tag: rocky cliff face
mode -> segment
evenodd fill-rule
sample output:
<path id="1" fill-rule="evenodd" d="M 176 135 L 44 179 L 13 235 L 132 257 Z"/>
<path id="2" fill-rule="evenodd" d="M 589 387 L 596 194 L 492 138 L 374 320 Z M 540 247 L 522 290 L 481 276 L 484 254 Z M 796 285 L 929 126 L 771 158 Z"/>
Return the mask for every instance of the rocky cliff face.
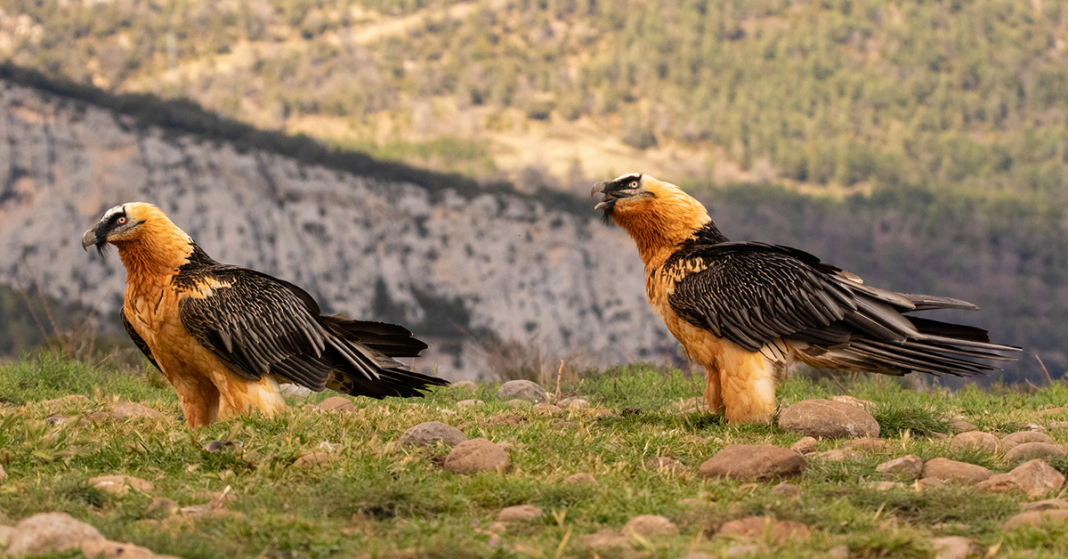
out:
<path id="1" fill-rule="evenodd" d="M 106 209 L 129 200 L 157 203 L 216 260 L 255 268 L 306 287 L 327 311 L 401 322 L 432 343 L 432 352 L 416 364 L 424 372 L 436 366 L 444 377 L 455 379 L 492 375 L 478 340 L 487 338 L 540 345 L 548 356 L 580 355 L 594 365 L 674 355 L 676 344 L 644 301 L 643 273 L 633 245 L 621 230 L 600 225 L 592 211 L 587 216 L 553 210 L 535 200 L 497 194 L 464 197 L 449 190 L 434 196 L 418 185 L 381 181 L 316 167 L 305 167 L 286 157 L 262 152 L 240 153 L 231 146 L 192 136 L 135 127 L 129 117 L 0 81 L 0 283 L 24 287 L 36 280 L 47 294 L 113 314 L 120 306 L 125 275 L 117 256 L 105 258 L 81 250 L 79 237 Z"/>

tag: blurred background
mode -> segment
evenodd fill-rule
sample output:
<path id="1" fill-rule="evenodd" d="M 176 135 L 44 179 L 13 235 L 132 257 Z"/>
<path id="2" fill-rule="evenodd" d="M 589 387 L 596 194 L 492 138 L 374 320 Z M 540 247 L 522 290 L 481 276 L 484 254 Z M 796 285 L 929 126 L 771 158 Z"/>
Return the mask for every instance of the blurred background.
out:
<path id="1" fill-rule="evenodd" d="M 452 379 L 534 377 L 579 368 L 643 361 L 686 366 L 678 346 L 645 303 L 643 272 L 633 245 L 620 229 L 600 223 L 588 194 L 591 183 L 638 171 L 679 184 L 705 202 L 726 236 L 794 245 L 889 289 L 959 297 L 980 304 L 982 312 L 942 314 L 990 329 L 995 341 L 1025 347 L 1023 358 L 989 381 L 1043 385 L 1068 370 L 1068 189 L 1068 4 L 1041 0 L 856 1 L 566 0 L 84 0 L 5 0 L 0 9 L 0 360 L 46 347 L 138 368 L 144 365 L 117 325 L 125 274 L 118 260 L 81 252 L 79 237 L 108 208 L 134 199 L 155 202 L 217 259 L 262 270 L 306 287 L 328 311 L 402 323 L 433 346 L 415 366 Z"/>

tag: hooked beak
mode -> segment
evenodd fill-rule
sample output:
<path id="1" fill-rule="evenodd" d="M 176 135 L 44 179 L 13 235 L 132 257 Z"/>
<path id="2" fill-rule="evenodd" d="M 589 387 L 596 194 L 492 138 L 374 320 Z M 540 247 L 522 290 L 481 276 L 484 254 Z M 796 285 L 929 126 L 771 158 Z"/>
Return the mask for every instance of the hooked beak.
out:
<path id="1" fill-rule="evenodd" d="M 97 244 L 95 229 L 90 229 L 83 234 L 82 241 L 83 250 L 87 251 L 89 247 Z"/>
<path id="2" fill-rule="evenodd" d="M 595 184 L 591 191 L 591 197 L 599 193 L 604 193 L 608 183 L 602 181 Z M 610 207 L 609 199 L 609 195 L 606 194 L 602 201 L 595 206 L 594 210 L 601 210 Z"/>

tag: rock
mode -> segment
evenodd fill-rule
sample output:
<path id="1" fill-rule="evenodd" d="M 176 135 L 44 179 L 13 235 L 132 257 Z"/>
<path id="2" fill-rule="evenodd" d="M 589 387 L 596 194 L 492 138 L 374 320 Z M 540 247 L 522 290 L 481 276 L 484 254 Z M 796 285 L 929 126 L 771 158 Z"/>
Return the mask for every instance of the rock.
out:
<path id="1" fill-rule="evenodd" d="M 481 399 L 469 399 L 467 400 L 458 401 L 457 404 L 458 407 L 465 407 L 478 406 L 484 403 Z"/>
<path id="2" fill-rule="evenodd" d="M 724 535 L 751 538 L 763 538 L 766 532 L 773 539 L 781 544 L 791 539 L 808 539 L 811 530 L 806 525 L 792 521 L 783 521 L 761 516 L 756 516 L 728 522 L 720 527 L 719 534 Z"/>
<path id="3" fill-rule="evenodd" d="M 1042 410 L 1037 411 L 1036 415 L 1043 417 L 1049 416 L 1060 415 L 1068 415 L 1068 407 L 1058 407 Z"/>
<path id="4" fill-rule="evenodd" d="M 1001 448 L 1007 452 L 1016 446 L 1026 443 L 1037 442 L 1053 444 L 1054 440 L 1046 434 L 1032 431 L 1022 431 L 1005 436 L 1001 440 Z"/>
<path id="5" fill-rule="evenodd" d="M 543 514 L 543 510 L 538 506 L 526 504 L 528 505 L 523 505 L 508 507 L 501 510 L 498 515 L 497 521 L 506 523 L 513 522 L 529 522 L 539 517 Z"/>
<path id="6" fill-rule="evenodd" d="M 932 525 L 931 529 L 935 531 L 957 531 L 962 532 L 970 530 L 971 526 L 967 524 L 958 522 L 952 523 L 944 523 L 940 522 Z"/>
<path id="7" fill-rule="evenodd" d="M 449 446 L 454 446 L 468 439 L 458 428 L 436 421 L 432 421 L 419 424 L 408 429 L 403 433 L 398 444 L 403 447 L 412 446 L 421 447 L 434 445 L 439 441 Z"/>
<path id="8" fill-rule="evenodd" d="M 961 434 L 974 431 L 978 429 L 975 425 L 958 418 L 949 420 L 949 427 L 951 432 L 957 434 Z"/>
<path id="9" fill-rule="evenodd" d="M 304 404 L 301 409 L 306 412 L 311 413 L 318 414 L 325 413 L 318 405 L 310 404 Z"/>
<path id="10" fill-rule="evenodd" d="M 1068 509 L 1055 509 L 1051 510 L 1031 511 L 1021 513 L 1014 516 L 1007 521 L 1004 526 L 1007 531 L 1023 525 L 1038 526 L 1046 523 L 1060 525 L 1068 524 Z"/>
<path id="11" fill-rule="evenodd" d="M 969 539 L 965 537 L 955 536 L 948 536 L 946 537 L 936 537 L 931 540 L 932 547 L 936 552 L 935 559 L 966 559 L 969 553 L 971 547 L 971 543 Z"/>
<path id="12" fill-rule="evenodd" d="M 801 454 L 810 454 L 816 450 L 818 441 L 814 437 L 806 436 L 790 446 L 790 449 Z"/>
<path id="13" fill-rule="evenodd" d="M 463 381 L 459 381 L 451 384 L 450 387 L 454 389 L 460 390 L 464 390 L 468 391 L 472 393 L 477 393 L 478 389 L 478 385 L 474 382 L 469 380 L 465 380 Z"/>
<path id="14" fill-rule="evenodd" d="M 1030 442 L 1017 445 L 1006 453 L 1005 458 L 1006 462 L 1013 464 L 1023 461 L 1038 459 L 1047 460 L 1052 459 L 1065 458 L 1066 452 L 1059 446 L 1052 444 L 1040 442 Z"/>
<path id="15" fill-rule="evenodd" d="M 555 415 L 563 413 L 563 409 L 555 405 L 546 403 L 540 403 L 533 406 L 533 410 L 535 413 L 547 415 Z"/>
<path id="16" fill-rule="evenodd" d="M 1049 424 L 1049 428 L 1052 430 L 1068 429 L 1068 421 L 1051 421 Z"/>
<path id="17" fill-rule="evenodd" d="M 297 399 L 303 399 L 307 398 L 314 393 L 311 389 L 300 385 L 289 383 L 279 385 L 280 393 L 285 397 Z"/>
<path id="18" fill-rule="evenodd" d="M 117 405 L 113 408 L 111 413 L 115 419 L 122 420 L 141 418 L 163 418 L 164 416 L 161 412 L 138 403 L 130 402 L 126 402 Z"/>
<path id="19" fill-rule="evenodd" d="M 69 405 L 79 405 L 88 404 L 90 400 L 87 396 L 78 394 L 73 394 L 59 398 L 41 401 L 40 404 L 48 408 L 54 408 Z"/>
<path id="20" fill-rule="evenodd" d="M 14 532 L 14 527 L 10 526 L 0 525 L 0 552 L 7 546 L 8 541 L 10 537 Z"/>
<path id="21" fill-rule="evenodd" d="M 484 438 L 476 438 L 461 443 L 455 446 L 447 457 L 444 465 L 445 469 L 451 472 L 461 474 L 471 474 L 486 471 L 502 471 L 510 467 L 510 461 L 507 453 L 497 445 Z"/>
<path id="22" fill-rule="evenodd" d="M 2 465 L 0 465 L 0 481 L 7 479 L 8 476 Z"/>
<path id="23" fill-rule="evenodd" d="M 29 556 L 40 556 L 75 548 L 81 548 L 82 544 L 91 541 L 104 541 L 103 537 L 97 529 L 87 524 L 74 519 L 66 513 L 54 512 L 36 514 L 17 523 L 9 537 L 5 552 L 8 557 Z"/>
<path id="24" fill-rule="evenodd" d="M 152 483 L 142 479 L 131 476 L 123 475 L 113 475 L 109 476 L 102 476 L 91 478 L 87 481 L 92 487 L 106 491 L 113 494 L 121 496 L 126 494 L 130 488 L 140 491 L 147 494 L 151 493 L 153 489 Z"/>
<path id="25" fill-rule="evenodd" d="M 923 468 L 923 462 L 917 455 L 907 455 L 902 457 L 879 464 L 876 468 L 878 472 L 890 477 L 901 476 L 905 479 L 910 480 L 917 479 L 922 474 Z"/>
<path id="26" fill-rule="evenodd" d="M 581 398 L 566 398 L 557 403 L 558 406 L 564 409 L 582 409 L 590 407 L 590 403 L 588 400 Z"/>
<path id="27" fill-rule="evenodd" d="M 568 476 L 564 481 L 565 484 L 584 484 L 597 485 L 598 483 L 595 477 L 587 473 L 578 473 Z"/>
<path id="28" fill-rule="evenodd" d="M 950 451 L 956 451 L 964 449 L 976 449 L 991 453 L 996 453 L 1000 446 L 1000 441 L 996 436 L 980 431 L 973 430 L 961 433 L 953 437 L 950 446 Z"/>
<path id="29" fill-rule="evenodd" d="M 1022 506 L 1023 510 L 1028 511 L 1035 510 L 1039 511 L 1043 510 L 1068 509 L 1068 501 L 1061 499 L 1053 498 L 1055 499 L 1049 499 L 1028 503 L 1023 503 Z"/>
<path id="30" fill-rule="evenodd" d="M 146 514 L 156 518 L 165 518 L 174 514 L 180 510 L 180 506 L 174 501 L 168 498 L 155 498 L 146 509 Z"/>
<path id="31" fill-rule="evenodd" d="M 802 494 L 802 489 L 798 486 L 790 483 L 782 482 L 771 489 L 772 494 L 790 498 L 800 497 Z"/>
<path id="32" fill-rule="evenodd" d="M 728 445 L 700 466 L 700 474 L 702 478 L 728 477 L 740 480 L 755 480 L 796 475 L 804 471 L 808 465 L 807 460 L 795 451 L 772 445 Z"/>
<path id="33" fill-rule="evenodd" d="M 537 384 L 528 380 L 512 380 L 501 385 L 496 394 L 497 398 L 504 400 L 514 399 L 512 398 L 529 400 L 538 403 L 545 403 L 548 399 L 545 390 Z"/>
<path id="34" fill-rule="evenodd" d="M 993 473 L 989 470 L 981 466 L 955 461 L 939 457 L 925 463 L 922 470 L 923 478 L 933 478 L 945 481 L 955 481 L 963 485 L 972 485 L 988 479 Z"/>
<path id="35" fill-rule="evenodd" d="M 584 547 L 596 549 L 600 550 L 623 547 L 629 547 L 629 538 L 611 529 L 605 528 L 596 533 L 582 536 L 581 540 Z"/>
<path id="36" fill-rule="evenodd" d="M 747 555 L 751 555 L 764 552 L 765 551 L 764 547 L 758 544 L 739 544 L 735 545 L 729 546 L 724 553 L 724 557 L 739 557 Z M 707 557 L 710 557 L 706 554 L 703 554 Z"/>
<path id="37" fill-rule="evenodd" d="M 322 410 L 325 411 L 340 413 L 349 413 L 354 412 L 358 409 L 350 399 L 338 396 L 334 396 L 326 399 L 317 406 Z"/>
<path id="38" fill-rule="evenodd" d="M 844 449 L 833 449 L 827 451 L 809 454 L 807 457 L 814 460 L 831 461 L 856 460 L 863 458 L 863 456 L 858 452 L 854 450 Z"/>
<path id="39" fill-rule="evenodd" d="M 321 467 L 335 459 L 335 455 L 325 452 L 310 452 L 300 455 L 293 464 L 293 467 L 305 469 L 318 466 Z"/>
<path id="40" fill-rule="evenodd" d="M 874 438 L 859 438 L 847 442 L 846 447 L 853 450 L 876 453 L 886 451 L 890 444 L 890 441 Z"/>
<path id="41" fill-rule="evenodd" d="M 794 403 L 779 414 L 778 426 L 785 431 L 798 432 L 817 438 L 837 438 L 878 437 L 880 432 L 879 424 L 870 413 L 860 407 L 837 401 L 816 399 Z"/>
<path id="42" fill-rule="evenodd" d="M 659 535 L 667 535 L 677 533 L 677 526 L 665 517 L 657 515 L 639 515 L 631 519 L 621 528 L 620 532 L 624 535 L 635 534 L 647 538 Z"/>
<path id="43" fill-rule="evenodd" d="M 989 479 L 977 484 L 977 488 L 988 492 L 997 493 L 1013 490 L 1019 490 L 1033 499 L 1058 489 L 1065 483 L 1065 477 L 1041 459 L 1033 459 L 1017 467 L 1008 473 L 992 475 Z M 1020 448 L 1029 444 L 1044 444 L 1042 443 L 1026 443 L 1015 448 Z"/>
<path id="44" fill-rule="evenodd" d="M 905 484 L 900 482 L 884 481 L 877 481 L 875 482 L 870 482 L 864 486 L 877 491 L 885 491 L 893 489 L 904 489 L 908 487 Z"/>
<path id="45" fill-rule="evenodd" d="M 840 545 L 833 548 L 828 551 L 828 556 L 833 559 L 849 559 L 850 555 L 850 551 L 848 545 Z"/>
<path id="46" fill-rule="evenodd" d="M 930 477 L 932 478 L 924 478 L 917 480 L 917 485 L 918 483 L 920 489 L 931 489 L 940 488 L 945 486 L 945 482 L 941 479 Z"/>
<path id="47" fill-rule="evenodd" d="M 659 471 L 663 470 L 666 471 L 673 471 L 685 468 L 680 462 L 668 457 L 659 457 L 657 458 L 653 458 L 645 462 L 645 467 L 650 470 Z"/>
<path id="48" fill-rule="evenodd" d="M 875 404 L 873 402 L 865 400 L 861 400 L 851 396 L 845 395 L 841 395 L 837 396 L 832 396 L 831 401 L 843 403 L 865 410 L 872 408 Z"/>

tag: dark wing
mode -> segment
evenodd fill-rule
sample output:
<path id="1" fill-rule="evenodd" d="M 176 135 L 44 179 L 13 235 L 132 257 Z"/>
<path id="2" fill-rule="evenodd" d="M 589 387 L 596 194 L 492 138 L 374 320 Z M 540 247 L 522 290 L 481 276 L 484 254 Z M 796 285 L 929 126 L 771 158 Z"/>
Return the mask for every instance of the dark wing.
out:
<path id="1" fill-rule="evenodd" d="M 367 338 L 370 344 L 361 343 L 345 332 L 347 321 L 339 317 L 319 317 L 319 308 L 308 294 L 296 286 L 261 273 L 233 266 L 214 266 L 182 272 L 176 282 L 193 292 L 179 302 L 179 315 L 183 324 L 193 337 L 228 365 L 234 373 L 250 380 L 259 380 L 263 374 L 276 373 L 316 391 L 335 385 L 350 387 L 349 393 L 375 397 L 392 396 L 414 396 L 428 384 L 446 384 L 440 380 L 410 372 L 405 366 L 374 346 L 384 344 L 386 325 L 377 329 L 352 327 Z M 417 355 L 426 345 L 411 337 L 411 333 L 398 326 L 387 332 L 406 339 L 404 355 Z M 205 298 L 196 289 L 210 281 L 223 287 L 213 287 Z"/>
<path id="2" fill-rule="evenodd" d="M 131 324 L 126 317 L 123 309 L 120 309 L 120 318 L 127 333 L 135 344 L 141 351 L 157 369 L 160 369 L 147 344 L 133 328 Z"/>

